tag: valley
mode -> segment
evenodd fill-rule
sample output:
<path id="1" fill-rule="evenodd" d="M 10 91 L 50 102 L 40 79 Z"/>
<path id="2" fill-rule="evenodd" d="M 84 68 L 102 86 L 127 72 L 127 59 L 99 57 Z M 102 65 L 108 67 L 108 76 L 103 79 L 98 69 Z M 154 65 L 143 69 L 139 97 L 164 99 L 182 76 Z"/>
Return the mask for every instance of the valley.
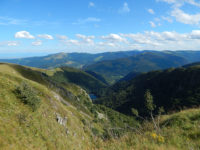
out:
<path id="1" fill-rule="evenodd" d="M 3 149 L 21 149 L 21 147 L 28 149 L 63 149 L 67 147 L 70 149 L 103 149 L 107 150 L 126 149 L 167 149 L 196 149 L 200 148 L 199 134 L 200 114 L 199 110 L 200 98 L 200 80 L 199 82 L 200 69 L 198 63 L 188 64 L 184 58 L 173 55 L 152 53 L 145 52 L 136 56 L 128 56 L 126 60 L 132 59 L 136 62 L 141 61 L 138 66 L 134 63 L 130 63 L 130 67 L 124 64 L 125 58 L 109 60 L 116 61 L 127 67 L 126 70 L 120 69 L 115 71 L 122 73 L 121 79 L 112 83 L 105 75 L 105 74 L 94 69 L 79 69 L 65 66 L 48 69 L 23 66 L 15 64 L 3 63 L 0 64 L 0 85 L 1 89 L 0 98 L 0 148 Z M 147 105 L 147 100 L 149 96 L 144 97 L 148 89 L 152 101 Z M 149 111 L 148 105 L 152 106 L 152 111 Z M 107 71 L 116 72 L 109 69 Z M 145 66 L 144 70 L 141 65 Z"/>

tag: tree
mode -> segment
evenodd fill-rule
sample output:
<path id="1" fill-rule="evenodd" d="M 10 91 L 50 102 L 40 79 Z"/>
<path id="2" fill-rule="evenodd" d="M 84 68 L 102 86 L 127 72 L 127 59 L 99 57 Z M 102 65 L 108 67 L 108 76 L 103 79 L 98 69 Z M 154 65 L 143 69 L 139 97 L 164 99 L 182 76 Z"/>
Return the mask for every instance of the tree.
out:
<path id="1" fill-rule="evenodd" d="M 154 110 L 156 107 L 157 106 L 153 104 L 153 97 L 149 89 L 147 89 L 144 96 L 145 100 L 145 105 L 149 112 L 150 110 L 150 112 L 154 111 Z"/>
<path id="2" fill-rule="evenodd" d="M 131 109 L 133 115 L 137 117 L 139 116 L 138 110 L 134 108 Z"/>
<path id="3" fill-rule="evenodd" d="M 154 125 L 154 127 L 157 133 L 161 132 L 160 131 L 160 117 L 163 112 L 164 112 L 164 108 L 163 107 L 159 107 L 157 119 L 157 121 L 156 123 L 153 113 L 154 109 L 155 111 L 156 106 L 153 101 L 153 97 L 149 89 L 147 89 L 144 96 L 145 100 L 145 105 L 150 114 L 151 117 Z"/>
<path id="4" fill-rule="evenodd" d="M 149 89 L 147 89 L 144 96 L 145 100 L 145 105 L 150 114 L 151 117 L 154 125 L 155 130 L 156 128 L 157 133 L 159 129 L 158 128 L 157 124 L 153 115 L 153 112 L 156 107 L 156 105 L 154 105 L 153 101 L 153 97 Z"/>

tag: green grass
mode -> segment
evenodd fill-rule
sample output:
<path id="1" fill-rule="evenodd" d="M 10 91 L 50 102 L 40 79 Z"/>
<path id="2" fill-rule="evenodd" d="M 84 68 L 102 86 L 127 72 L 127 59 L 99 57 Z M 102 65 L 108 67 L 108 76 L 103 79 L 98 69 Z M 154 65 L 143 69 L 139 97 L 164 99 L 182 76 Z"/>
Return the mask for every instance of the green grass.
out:
<path id="1" fill-rule="evenodd" d="M 150 150 L 178 150 L 176 149 L 183 150 L 187 150 L 191 149 L 198 150 L 200 149 L 200 109 L 198 108 L 196 109 L 192 109 L 186 110 L 173 114 L 169 115 L 165 115 L 161 117 L 161 130 L 160 135 L 156 134 L 153 128 L 153 124 L 150 122 L 143 124 L 143 130 L 141 130 L 141 134 L 136 133 L 132 132 L 133 133 L 128 133 L 124 136 L 118 139 L 116 139 L 109 141 L 103 142 L 105 141 L 98 141 L 97 143 L 97 147 L 101 147 L 101 149 L 110 150 L 119 150 L 123 149 L 130 150 L 136 149 L 137 150 L 145 150 L 143 149 Z M 163 142 L 162 140 L 158 141 L 159 136 L 163 138 Z"/>
<path id="2" fill-rule="evenodd" d="M 26 68 L 19 66 L 8 64 L 0 64 L 0 149 L 7 150 L 14 149 L 19 150 L 28 149 L 32 150 L 39 149 L 44 149 L 52 150 L 56 149 L 83 150 L 136 150 L 174 150 L 178 149 L 183 150 L 191 149 L 198 150 L 200 149 L 200 108 L 186 110 L 176 113 L 161 116 L 161 130 L 160 135 L 156 134 L 151 122 L 146 122 L 140 125 L 132 117 L 128 117 L 103 106 L 96 106 L 95 110 L 104 115 L 104 119 L 95 118 L 92 113 L 86 113 L 76 107 L 76 105 L 66 106 L 57 99 L 55 98 L 51 88 L 48 87 L 44 79 L 39 75 L 38 71 L 49 71 Z M 41 100 L 41 104 L 34 113 L 31 108 L 22 102 L 19 97 L 16 96 L 15 90 L 23 81 L 25 81 L 38 92 L 38 95 Z M 117 136 L 105 139 L 101 137 L 106 135 L 105 129 L 114 128 L 124 128 L 128 125 L 134 128 L 124 133 L 120 136 Z M 72 84 L 68 84 L 65 88 L 72 92 L 75 96 L 79 96 L 81 99 L 80 103 L 87 102 L 87 96 L 84 91 L 83 92 L 79 86 Z M 66 128 L 57 122 L 55 113 L 59 113 L 63 117 L 68 117 L 66 126 L 70 133 L 66 134 Z M 118 130 L 110 135 L 120 132 Z M 89 107 L 84 108 L 89 111 Z M 137 128 L 138 126 L 143 128 Z"/>
<path id="3" fill-rule="evenodd" d="M 70 149 L 87 149 L 88 146 L 93 146 L 90 137 L 91 133 L 86 133 L 83 128 L 84 126 L 81 120 L 83 116 L 79 111 L 74 108 L 69 107 L 64 105 L 53 97 L 52 92 L 45 86 L 34 81 L 29 80 L 17 73 L 13 74 L 16 70 L 8 65 L 3 65 L 4 70 L 0 71 L 0 90 L 1 88 L 0 97 L 0 149 L 64 149 L 67 147 Z M 39 108 L 34 112 L 32 112 L 31 108 L 21 102 L 19 98 L 17 98 L 14 92 L 16 88 L 24 79 L 28 83 L 38 91 L 40 91 L 39 95 L 41 99 L 41 104 Z M 66 125 L 69 131 L 69 135 L 66 134 L 64 127 L 57 123 L 56 119 L 55 112 L 59 113 L 62 117 L 67 116 L 68 120 Z"/>

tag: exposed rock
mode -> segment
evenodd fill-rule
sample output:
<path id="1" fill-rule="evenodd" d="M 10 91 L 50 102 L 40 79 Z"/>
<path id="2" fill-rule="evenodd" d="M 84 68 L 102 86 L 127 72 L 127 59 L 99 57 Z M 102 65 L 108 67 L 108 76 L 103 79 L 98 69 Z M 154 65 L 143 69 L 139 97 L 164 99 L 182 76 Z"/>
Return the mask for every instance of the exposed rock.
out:
<path id="1" fill-rule="evenodd" d="M 100 119 L 107 119 L 104 114 L 97 112 L 99 120 Z"/>
<path id="2" fill-rule="evenodd" d="M 56 119 L 59 124 L 65 126 L 67 122 L 67 117 L 62 118 L 60 114 L 56 113 Z"/>
<path id="3" fill-rule="evenodd" d="M 75 138 L 77 134 L 74 132 L 73 135 Z"/>
<path id="4" fill-rule="evenodd" d="M 70 133 L 68 128 L 67 127 L 65 131 L 67 135 Z"/>

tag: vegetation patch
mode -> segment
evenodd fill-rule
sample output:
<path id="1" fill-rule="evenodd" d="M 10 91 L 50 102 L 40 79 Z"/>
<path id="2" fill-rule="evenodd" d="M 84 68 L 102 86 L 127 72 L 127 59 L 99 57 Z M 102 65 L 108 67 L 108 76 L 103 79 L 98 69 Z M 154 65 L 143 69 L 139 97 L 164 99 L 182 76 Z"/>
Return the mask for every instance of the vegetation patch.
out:
<path id="1" fill-rule="evenodd" d="M 16 91 L 17 95 L 23 103 L 28 105 L 33 109 L 31 110 L 36 111 L 39 106 L 40 106 L 41 100 L 37 95 L 38 92 L 34 89 L 26 82 L 22 82 L 20 85 L 20 86 L 17 87 Z"/>

